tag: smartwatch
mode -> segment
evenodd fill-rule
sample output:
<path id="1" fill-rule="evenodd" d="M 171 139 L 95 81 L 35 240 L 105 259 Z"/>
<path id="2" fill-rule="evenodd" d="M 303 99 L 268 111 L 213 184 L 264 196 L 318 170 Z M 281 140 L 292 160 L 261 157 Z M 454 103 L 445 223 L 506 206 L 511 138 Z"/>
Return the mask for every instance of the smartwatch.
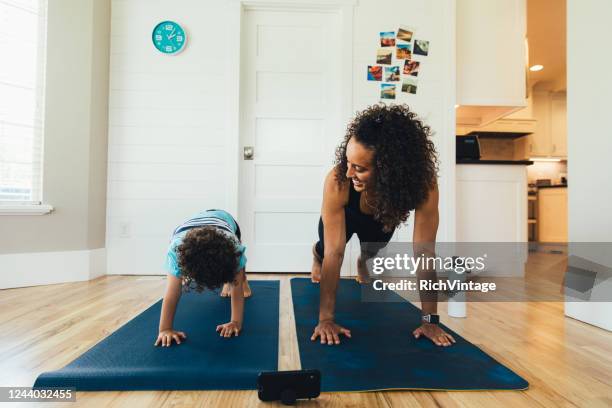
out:
<path id="1" fill-rule="evenodd" d="M 426 323 L 435 324 L 439 324 L 440 321 L 439 316 L 440 315 L 432 314 L 422 315 L 422 321 Z"/>

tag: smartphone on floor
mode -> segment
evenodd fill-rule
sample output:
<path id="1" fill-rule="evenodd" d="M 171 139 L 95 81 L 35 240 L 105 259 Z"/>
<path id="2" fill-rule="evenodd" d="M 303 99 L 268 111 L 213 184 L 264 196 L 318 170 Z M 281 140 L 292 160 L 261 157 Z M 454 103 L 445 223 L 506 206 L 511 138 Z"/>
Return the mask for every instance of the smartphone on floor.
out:
<path id="1" fill-rule="evenodd" d="M 258 376 L 258 396 L 261 401 L 277 401 L 279 400 L 285 404 L 293 404 L 298 399 L 309 399 L 318 397 L 320 395 L 321 379 L 321 374 L 319 370 L 313 369 L 308 370 L 261 372 Z"/>

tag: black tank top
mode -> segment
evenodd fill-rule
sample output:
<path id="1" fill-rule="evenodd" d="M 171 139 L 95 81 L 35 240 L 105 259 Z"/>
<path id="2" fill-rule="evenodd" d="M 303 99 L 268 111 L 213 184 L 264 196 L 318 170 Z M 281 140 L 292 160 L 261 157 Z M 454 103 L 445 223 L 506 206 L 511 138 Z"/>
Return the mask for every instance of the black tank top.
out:
<path id="1" fill-rule="evenodd" d="M 367 214 L 362 212 L 360 208 L 360 202 L 361 192 L 356 191 L 352 185 L 349 185 L 349 199 L 348 203 L 346 207 L 361 216 L 371 218 L 373 221 L 374 217 L 373 214 Z"/>
<path id="2" fill-rule="evenodd" d="M 357 192 L 350 184 L 349 199 L 348 203 L 345 208 L 346 213 L 352 215 L 349 220 L 347 217 L 347 222 L 356 222 L 363 227 L 379 231 L 383 231 L 383 224 L 379 221 L 374 218 L 374 214 L 367 214 L 362 212 L 360 206 L 360 202 L 361 192 Z"/>

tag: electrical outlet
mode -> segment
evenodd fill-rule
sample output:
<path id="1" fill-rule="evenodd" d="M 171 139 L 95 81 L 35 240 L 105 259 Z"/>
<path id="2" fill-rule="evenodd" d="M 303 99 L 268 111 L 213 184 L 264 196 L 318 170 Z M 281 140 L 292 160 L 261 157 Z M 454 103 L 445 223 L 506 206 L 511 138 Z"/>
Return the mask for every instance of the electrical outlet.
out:
<path id="1" fill-rule="evenodd" d="M 122 238 L 130 238 L 131 236 L 131 231 L 130 233 L 131 226 L 129 222 L 120 222 L 119 225 L 119 236 Z"/>

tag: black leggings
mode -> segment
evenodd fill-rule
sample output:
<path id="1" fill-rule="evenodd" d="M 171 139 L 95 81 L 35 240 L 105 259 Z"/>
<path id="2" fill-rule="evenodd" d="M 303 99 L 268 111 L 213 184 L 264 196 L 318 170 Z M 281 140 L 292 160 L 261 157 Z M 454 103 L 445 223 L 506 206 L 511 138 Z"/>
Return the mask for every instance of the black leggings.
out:
<path id="1" fill-rule="evenodd" d="M 345 221 L 346 243 L 350 240 L 354 233 L 356 233 L 361 244 L 361 251 L 367 260 L 372 257 L 389 242 L 393 235 L 393 231 L 384 233 L 382 224 L 374 219 L 371 215 L 367 215 L 357 211 L 349 207 L 345 207 Z M 318 232 L 319 240 L 315 245 L 315 251 L 318 256 L 322 260 L 324 256 L 324 225 L 321 217 L 318 226 Z"/>

